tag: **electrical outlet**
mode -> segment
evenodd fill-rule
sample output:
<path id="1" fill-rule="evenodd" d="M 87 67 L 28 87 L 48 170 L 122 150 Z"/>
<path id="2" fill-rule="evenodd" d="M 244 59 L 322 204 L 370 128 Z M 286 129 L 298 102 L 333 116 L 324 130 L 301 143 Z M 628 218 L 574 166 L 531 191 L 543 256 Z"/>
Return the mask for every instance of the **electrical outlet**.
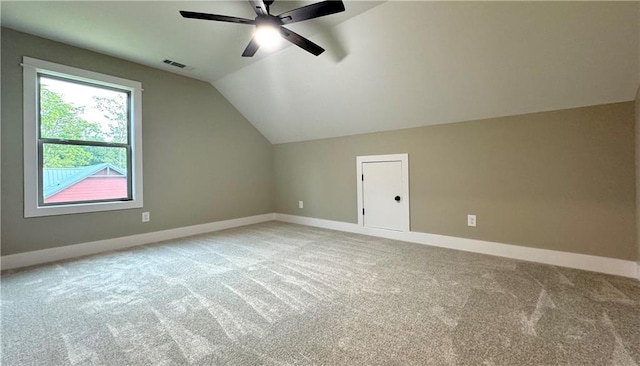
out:
<path id="1" fill-rule="evenodd" d="M 470 227 L 476 227 L 476 215 L 468 215 L 467 218 L 467 225 Z"/>
<path id="2" fill-rule="evenodd" d="M 299 201 L 299 205 L 298 205 L 301 210 L 304 206 L 303 201 Z"/>
<path id="3" fill-rule="evenodd" d="M 150 220 L 150 212 L 142 212 L 142 222 L 149 222 Z"/>

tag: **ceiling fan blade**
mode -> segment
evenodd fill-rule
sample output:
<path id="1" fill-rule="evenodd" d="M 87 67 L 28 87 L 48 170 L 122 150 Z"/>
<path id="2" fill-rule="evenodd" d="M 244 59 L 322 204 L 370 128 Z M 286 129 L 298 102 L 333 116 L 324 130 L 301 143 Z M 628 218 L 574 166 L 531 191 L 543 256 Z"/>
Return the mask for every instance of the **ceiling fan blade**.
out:
<path id="1" fill-rule="evenodd" d="M 283 24 L 289 24 L 306 20 L 320 17 L 344 11 L 345 9 L 344 5 L 342 1 L 325 1 L 298 8 L 278 15 Z"/>
<path id="2" fill-rule="evenodd" d="M 305 50 L 317 56 L 324 52 L 324 49 L 316 44 L 307 39 L 288 29 L 284 27 L 280 27 L 280 32 L 283 38 Z"/>
<path id="3" fill-rule="evenodd" d="M 195 12 L 185 11 L 180 11 L 180 13 L 184 18 L 197 19 L 228 22 L 242 24 L 254 25 L 256 21 L 252 20 L 243 18 L 229 16 L 213 14 Z"/>
<path id="4" fill-rule="evenodd" d="M 255 39 L 255 37 L 253 37 L 245 49 L 242 55 L 242 57 L 253 57 L 257 51 L 259 47 L 258 43 Z"/>
<path id="5" fill-rule="evenodd" d="M 249 2 L 252 6 L 257 15 L 269 15 L 268 8 L 266 5 L 263 0 L 248 0 Z"/>

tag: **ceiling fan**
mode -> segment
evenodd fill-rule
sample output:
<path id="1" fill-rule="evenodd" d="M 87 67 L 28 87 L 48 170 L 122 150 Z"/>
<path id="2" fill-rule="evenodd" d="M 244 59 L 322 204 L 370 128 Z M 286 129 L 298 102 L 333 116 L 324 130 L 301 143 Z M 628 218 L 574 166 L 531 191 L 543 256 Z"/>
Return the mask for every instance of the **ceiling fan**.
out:
<path id="1" fill-rule="evenodd" d="M 271 15 L 269 9 L 274 0 L 248 0 L 257 15 L 254 20 L 230 16 L 186 11 L 179 12 L 185 18 L 219 21 L 250 25 L 254 25 L 256 29 L 252 38 L 242 54 L 243 57 L 253 57 L 260 46 L 271 46 L 282 38 L 317 56 L 324 52 L 323 48 L 298 34 L 284 27 L 285 25 L 303 21 L 337 13 L 345 10 L 343 2 L 330 0 L 316 3 L 302 7 L 276 15 Z"/>

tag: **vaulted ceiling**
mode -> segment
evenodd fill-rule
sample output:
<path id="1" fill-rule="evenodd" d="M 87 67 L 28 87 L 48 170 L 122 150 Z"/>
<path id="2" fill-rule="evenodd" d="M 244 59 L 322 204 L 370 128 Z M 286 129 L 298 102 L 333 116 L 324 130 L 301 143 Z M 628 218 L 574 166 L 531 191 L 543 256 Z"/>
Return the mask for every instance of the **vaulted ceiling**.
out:
<path id="1" fill-rule="evenodd" d="M 284 47 L 272 53 L 260 52 L 252 59 L 239 57 L 252 33 L 252 26 L 181 19 L 177 10 L 190 10 L 253 18 L 252 8 L 245 2 L 76 2 L 12 2 L 2 1 L 2 25 L 211 82 L 272 144 L 542 111 L 633 100 L 640 76 L 640 7 L 638 2 L 422 2 L 402 1 L 378 2 L 346 1 L 346 12 L 290 26 L 328 50 L 316 58 L 296 47 Z M 285 11 L 314 1 L 275 1 L 273 14 Z M 160 63 L 163 58 L 170 58 L 194 67 L 192 71 L 174 70 Z"/>
<path id="2" fill-rule="evenodd" d="M 253 19 L 256 15 L 248 1 L 91 1 L 4 1 L 0 1 L 2 25 L 10 28 L 99 52 L 210 82 L 272 54 L 260 51 L 252 58 L 242 58 L 241 54 L 251 37 L 254 27 L 249 25 L 185 19 L 180 16 L 179 10 L 221 14 Z M 345 12 L 307 22 L 293 24 L 289 27 L 294 31 L 306 36 L 312 36 L 380 4 L 380 2 L 358 1 L 349 4 Z M 276 1 L 271 7 L 271 13 L 278 14 L 316 1 Z M 169 58 L 195 68 L 189 72 L 162 64 L 162 60 Z M 328 55 L 332 51 L 330 47 L 326 47 Z M 290 45 L 283 43 L 281 49 Z"/>

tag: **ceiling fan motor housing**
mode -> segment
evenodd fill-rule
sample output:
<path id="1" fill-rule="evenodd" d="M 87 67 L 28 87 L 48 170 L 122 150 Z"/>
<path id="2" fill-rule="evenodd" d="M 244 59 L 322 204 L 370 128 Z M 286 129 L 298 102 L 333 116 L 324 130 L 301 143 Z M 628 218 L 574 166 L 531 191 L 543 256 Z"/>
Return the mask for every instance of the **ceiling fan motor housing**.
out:
<path id="1" fill-rule="evenodd" d="M 284 23 L 278 17 L 271 15 L 258 15 L 255 19 L 256 28 L 257 27 L 264 27 L 262 26 L 278 28 Z"/>

